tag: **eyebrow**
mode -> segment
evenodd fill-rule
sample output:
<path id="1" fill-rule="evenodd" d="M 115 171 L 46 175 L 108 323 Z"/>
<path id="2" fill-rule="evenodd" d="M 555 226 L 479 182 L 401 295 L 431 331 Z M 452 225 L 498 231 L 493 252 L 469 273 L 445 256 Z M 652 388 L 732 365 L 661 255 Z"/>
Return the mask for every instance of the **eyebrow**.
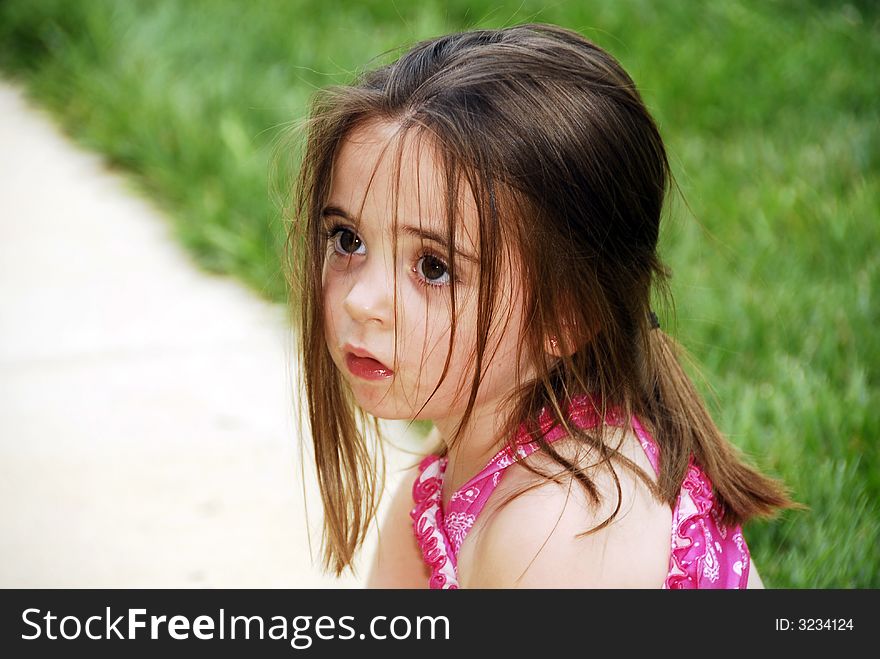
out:
<path id="1" fill-rule="evenodd" d="M 443 234 L 422 227 L 410 225 L 403 225 L 402 229 L 406 234 L 442 245 L 449 252 L 449 243 Z M 326 205 L 321 212 L 321 216 L 325 217 L 333 215 L 338 216 L 357 225 L 357 219 L 338 206 L 330 205 Z M 474 263 L 478 263 L 478 259 L 460 248 L 456 247 L 456 256 Z"/>

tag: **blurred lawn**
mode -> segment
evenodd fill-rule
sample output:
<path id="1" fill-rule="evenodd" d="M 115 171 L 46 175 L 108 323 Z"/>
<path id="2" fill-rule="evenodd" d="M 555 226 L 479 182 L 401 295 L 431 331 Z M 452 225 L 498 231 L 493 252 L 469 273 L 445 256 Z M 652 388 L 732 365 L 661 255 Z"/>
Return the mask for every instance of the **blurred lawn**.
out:
<path id="1" fill-rule="evenodd" d="M 662 238 L 663 252 L 675 274 L 676 322 L 663 324 L 691 350 L 706 381 L 698 380 L 722 429 L 765 470 L 782 477 L 810 510 L 747 526 L 746 535 L 765 582 L 772 587 L 880 587 L 880 340 L 877 289 L 880 278 L 880 85 L 880 11 L 871 3 L 733 1 L 720 3 L 626 1 L 540 2 L 325 2 L 79 2 L 7 0 L 0 4 L 0 70 L 23 81 L 32 95 L 55 113 L 71 135 L 129 173 L 170 214 L 178 237 L 207 269 L 235 274 L 268 299 L 283 300 L 286 293 L 279 261 L 285 235 L 278 200 L 269 183 L 270 156 L 284 125 L 302 116 L 314 88 L 344 81 L 382 51 L 426 37 L 475 26 L 495 27 L 534 20 L 556 23 L 578 30 L 614 53 L 633 76 L 660 124 L 687 204 L 673 202 Z"/>

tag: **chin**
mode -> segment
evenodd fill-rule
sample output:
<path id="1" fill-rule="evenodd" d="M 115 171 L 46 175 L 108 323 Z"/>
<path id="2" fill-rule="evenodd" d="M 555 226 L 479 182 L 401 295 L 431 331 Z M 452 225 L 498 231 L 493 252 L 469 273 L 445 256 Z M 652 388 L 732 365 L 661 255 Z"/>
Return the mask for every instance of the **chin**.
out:
<path id="1" fill-rule="evenodd" d="M 380 419 L 391 420 L 403 420 L 407 421 L 428 418 L 427 408 L 417 415 L 421 406 L 413 406 L 409 401 L 402 401 L 390 392 L 388 388 L 368 390 L 357 387 L 352 387 L 353 398 L 357 405 L 365 412 Z"/>
<path id="2" fill-rule="evenodd" d="M 404 409 L 394 400 L 387 387 L 381 388 L 377 387 L 353 386 L 349 382 L 353 399 L 358 406 L 365 412 L 382 419 L 394 420 L 407 418 L 408 408 Z"/>
<path id="3" fill-rule="evenodd" d="M 356 399 L 358 406 L 365 412 L 379 419 L 388 420 L 412 420 L 412 413 L 394 408 L 388 405 L 364 403 Z"/>

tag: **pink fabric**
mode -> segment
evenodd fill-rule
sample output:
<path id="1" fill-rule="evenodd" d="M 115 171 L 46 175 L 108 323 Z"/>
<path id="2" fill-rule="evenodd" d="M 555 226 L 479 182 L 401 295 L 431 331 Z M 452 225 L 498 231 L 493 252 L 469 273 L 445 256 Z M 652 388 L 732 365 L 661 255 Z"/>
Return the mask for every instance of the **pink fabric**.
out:
<path id="1" fill-rule="evenodd" d="M 721 521 L 709 479 L 692 457 L 675 506 L 673 510 L 669 567 L 663 588 L 745 588 L 748 580 L 750 555 L 740 527 L 727 527 Z M 537 442 L 526 442 L 523 432 L 513 453 L 506 446 L 496 454 L 482 470 L 451 495 L 448 512 L 442 509 L 441 494 L 447 459 L 432 454 L 422 460 L 413 488 L 414 507 L 411 511 L 414 532 L 421 548 L 424 560 L 431 570 L 429 586 L 433 588 L 458 588 L 457 555 L 464 540 L 507 467 L 538 449 Z M 598 418 L 587 396 L 574 400 L 570 413 L 573 422 L 583 428 L 596 427 Z M 659 470 L 659 456 L 656 442 L 634 416 L 633 427 L 655 471 Z M 558 426 L 548 432 L 552 421 L 546 411 L 541 417 L 541 427 L 550 443 L 565 435 L 564 430 Z M 606 425 L 619 426 L 621 421 L 612 410 L 606 418 Z"/>

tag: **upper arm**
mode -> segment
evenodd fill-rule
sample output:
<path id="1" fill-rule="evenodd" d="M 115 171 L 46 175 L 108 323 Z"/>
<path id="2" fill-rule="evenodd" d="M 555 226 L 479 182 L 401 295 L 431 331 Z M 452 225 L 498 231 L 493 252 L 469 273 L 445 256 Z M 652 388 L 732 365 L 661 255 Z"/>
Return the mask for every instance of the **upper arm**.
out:
<path id="1" fill-rule="evenodd" d="M 412 498 L 412 488 L 419 469 L 415 467 L 405 472 L 397 489 L 394 493 L 384 520 L 380 527 L 378 544 L 367 582 L 367 588 L 428 588 L 430 573 L 424 561 L 412 528 L 411 510 L 415 504 Z"/>

